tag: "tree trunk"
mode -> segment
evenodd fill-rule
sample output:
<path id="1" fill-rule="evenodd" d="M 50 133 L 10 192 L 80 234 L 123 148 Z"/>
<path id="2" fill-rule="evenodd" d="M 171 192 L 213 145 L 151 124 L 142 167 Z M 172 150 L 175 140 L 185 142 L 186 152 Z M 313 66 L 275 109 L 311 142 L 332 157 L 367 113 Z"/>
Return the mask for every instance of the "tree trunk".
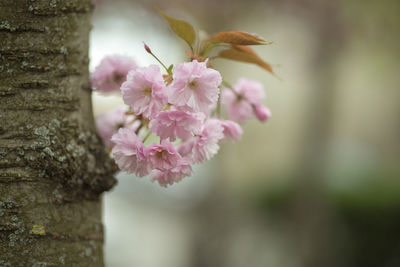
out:
<path id="1" fill-rule="evenodd" d="M 90 28 L 90 19 L 93 6 L 90 0 L 0 0 L 0 266 L 103 266 L 102 248 L 103 240 L 103 229 L 101 221 L 101 193 L 111 188 L 115 182 L 113 175 L 113 167 L 94 128 L 91 106 L 91 91 L 88 76 L 88 36 Z"/>

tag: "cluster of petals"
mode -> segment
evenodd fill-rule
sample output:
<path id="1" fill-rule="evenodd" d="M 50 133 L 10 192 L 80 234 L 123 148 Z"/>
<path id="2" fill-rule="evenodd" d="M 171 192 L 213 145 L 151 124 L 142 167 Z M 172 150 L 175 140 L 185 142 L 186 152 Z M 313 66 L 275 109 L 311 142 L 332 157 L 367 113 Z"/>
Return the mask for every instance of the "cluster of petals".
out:
<path id="1" fill-rule="evenodd" d="M 150 65 L 149 67 L 140 67 L 129 72 L 127 76 L 127 80 L 122 84 L 121 89 L 124 102 L 131 107 L 133 112 L 146 118 L 152 118 L 161 111 L 163 107 L 167 104 L 167 98 L 164 80 L 158 66 L 154 65 Z"/>
<path id="2" fill-rule="evenodd" d="M 207 62 L 199 62 L 195 59 L 194 61 L 181 63 L 174 69 L 173 76 L 173 82 L 168 88 L 168 102 L 178 107 L 196 112 L 201 112 L 208 114 L 210 110 L 217 101 L 219 94 L 219 86 L 222 82 L 222 78 L 219 72 L 213 69 L 207 67 Z"/>
<path id="3" fill-rule="evenodd" d="M 173 168 L 166 170 L 161 171 L 161 170 L 156 169 L 151 172 L 151 180 L 153 181 L 157 181 L 160 185 L 165 187 L 181 180 L 185 177 L 191 175 L 192 169 L 189 161 L 184 158 L 182 158 L 179 162 L 179 164 Z"/>
<path id="4" fill-rule="evenodd" d="M 200 134 L 192 138 L 181 144 L 178 150 L 180 154 L 189 158 L 192 163 L 200 163 L 204 161 L 212 158 L 218 152 L 219 148 L 219 143 L 224 137 L 224 129 L 222 125 L 220 120 L 216 119 L 208 119 L 203 126 L 202 130 Z"/>
<path id="5" fill-rule="evenodd" d="M 115 145 L 112 150 L 112 153 L 116 162 L 120 169 L 125 171 L 129 173 L 133 173 L 140 177 L 145 176 L 149 174 L 151 170 L 148 157 L 148 154 L 143 143 L 137 136 L 133 130 L 128 128 L 121 128 L 111 139 Z"/>
<path id="6" fill-rule="evenodd" d="M 162 139 L 161 144 L 154 143 L 147 148 L 148 157 L 152 168 L 162 170 L 168 170 L 173 168 L 178 165 L 178 163 L 181 159 L 180 154 L 176 150 L 172 143 Z"/>
<path id="7" fill-rule="evenodd" d="M 161 140 L 161 144 L 154 144 L 150 145 L 147 149 L 148 156 L 150 165 L 153 170 L 151 174 L 151 181 L 158 181 L 160 185 L 165 187 L 179 181 L 186 176 L 190 175 L 192 170 L 190 165 L 188 161 L 180 155 L 173 145 L 169 142 L 165 140 Z"/>
<path id="8" fill-rule="evenodd" d="M 149 131 L 159 136 L 161 139 L 165 139 L 169 138 L 170 141 L 174 141 L 178 138 L 184 140 L 186 140 L 196 134 L 200 132 L 205 116 L 204 114 L 199 112 L 195 113 L 187 112 L 179 110 L 166 110 L 159 113 L 154 119 L 150 121 L 149 127 Z"/>
<path id="9" fill-rule="evenodd" d="M 265 97 L 264 89 L 261 83 L 254 81 L 241 78 L 233 87 L 231 91 L 227 89 L 223 91 L 222 98 L 222 102 L 227 110 L 228 117 L 232 120 L 242 123 L 255 116 L 258 119 L 263 122 L 267 121 L 271 114 L 268 109 L 262 103 Z"/>
<path id="10" fill-rule="evenodd" d="M 129 71 L 134 70 L 138 67 L 134 59 L 127 56 L 119 55 L 112 55 L 104 58 L 96 68 L 94 72 L 91 75 L 91 83 L 94 90 L 105 93 L 114 92 L 119 92 L 120 87 L 125 80 L 127 75 Z"/>

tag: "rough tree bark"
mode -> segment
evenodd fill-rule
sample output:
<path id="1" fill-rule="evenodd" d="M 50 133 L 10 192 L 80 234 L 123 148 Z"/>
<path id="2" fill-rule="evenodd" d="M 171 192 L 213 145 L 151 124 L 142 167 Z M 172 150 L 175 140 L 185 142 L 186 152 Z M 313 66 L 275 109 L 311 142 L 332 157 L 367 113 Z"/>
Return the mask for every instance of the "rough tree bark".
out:
<path id="1" fill-rule="evenodd" d="M 103 229 L 101 221 L 101 193 L 111 188 L 115 182 L 113 175 L 113 167 L 94 128 L 91 106 L 91 93 L 88 75 L 88 38 L 92 5 L 90 0 L 0 0 L 0 266 L 103 266 L 102 248 L 103 240 Z"/>

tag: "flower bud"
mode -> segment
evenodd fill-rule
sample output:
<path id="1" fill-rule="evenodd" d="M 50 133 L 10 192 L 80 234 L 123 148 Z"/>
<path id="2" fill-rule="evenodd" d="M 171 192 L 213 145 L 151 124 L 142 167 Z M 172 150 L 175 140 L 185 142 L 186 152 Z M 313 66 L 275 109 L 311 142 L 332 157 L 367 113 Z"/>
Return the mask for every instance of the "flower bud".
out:
<path id="1" fill-rule="evenodd" d="M 224 130 L 224 136 L 225 138 L 229 138 L 233 140 L 239 140 L 241 137 L 243 133 L 243 131 L 239 124 L 236 123 L 236 122 L 228 120 L 223 120 L 225 121 L 221 121 L 221 125 L 223 126 Z"/>
<path id="2" fill-rule="evenodd" d="M 148 45 L 144 43 L 144 47 L 147 52 L 151 54 L 152 53 L 151 50 Z"/>
<path id="3" fill-rule="evenodd" d="M 266 107 L 262 105 L 256 105 L 253 110 L 255 115 L 259 121 L 260 120 L 261 122 L 265 122 L 271 117 L 271 113 L 270 110 Z"/>

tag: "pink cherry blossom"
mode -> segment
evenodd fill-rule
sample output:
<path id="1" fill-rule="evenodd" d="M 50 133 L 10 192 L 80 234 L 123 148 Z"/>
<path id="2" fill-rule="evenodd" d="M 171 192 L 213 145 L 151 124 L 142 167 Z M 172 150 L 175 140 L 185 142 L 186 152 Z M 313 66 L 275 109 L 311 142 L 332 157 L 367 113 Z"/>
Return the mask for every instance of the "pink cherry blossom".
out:
<path id="1" fill-rule="evenodd" d="M 127 81 L 122 84 L 121 89 L 125 104 L 130 105 L 133 111 L 138 115 L 142 115 L 146 118 L 153 118 L 167 103 L 166 89 L 163 78 L 159 67 L 155 65 L 150 65 L 152 66 L 138 68 L 128 73 Z"/>
<path id="2" fill-rule="evenodd" d="M 175 67 L 173 71 L 173 82 L 168 88 L 168 99 L 169 103 L 197 112 L 199 111 L 208 114 L 209 110 L 218 99 L 219 91 L 219 86 L 222 80 L 221 76 L 219 72 L 206 66 L 206 62 L 199 62 L 195 60 L 191 62 L 185 62 Z"/>
<path id="3" fill-rule="evenodd" d="M 184 177 L 189 176 L 191 175 L 192 169 L 188 161 L 183 159 L 178 163 L 178 165 L 177 166 L 171 169 L 166 170 L 162 171 L 157 169 L 152 171 L 151 174 L 151 180 L 154 181 L 158 181 L 158 182 L 161 186 L 166 187 L 173 184 L 173 183 L 178 182 L 184 178 Z"/>
<path id="4" fill-rule="evenodd" d="M 240 125 L 233 121 L 227 120 L 220 121 L 224 131 L 223 131 L 225 138 L 229 138 L 233 140 L 239 140 L 241 137 L 243 133 L 243 131 Z"/>
<path id="5" fill-rule="evenodd" d="M 225 89 L 222 93 L 222 103 L 226 108 L 229 119 L 242 123 L 251 118 L 254 116 L 253 111 L 252 105 L 247 101 L 234 93 L 230 90 L 229 89 Z"/>
<path id="6" fill-rule="evenodd" d="M 229 118 L 238 122 L 244 122 L 254 116 L 253 110 L 253 106 L 261 105 L 262 102 L 265 97 L 264 89 L 261 83 L 254 81 L 241 78 L 233 87 L 232 90 L 224 90 L 222 94 L 222 102 L 226 108 Z"/>
<path id="7" fill-rule="evenodd" d="M 138 124 L 136 123 L 131 124 L 135 116 L 130 115 L 126 115 L 126 111 L 127 111 L 125 107 L 118 107 L 110 111 L 96 116 L 96 125 L 98 132 L 104 143 L 108 147 L 112 147 L 111 137 L 122 127 L 128 127 L 134 130 L 138 127 Z"/>
<path id="8" fill-rule="evenodd" d="M 214 156 L 218 152 L 219 148 L 219 143 L 224 137 L 223 133 L 224 129 L 218 119 L 208 119 L 205 123 L 202 131 L 199 135 L 192 138 L 183 143 L 178 149 L 182 156 L 186 156 L 190 157 L 193 163 L 199 163 L 208 160 Z"/>
<path id="9" fill-rule="evenodd" d="M 260 122 L 265 122 L 271 117 L 271 113 L 269 109 L 266 107 L 262 105 L 256 105 L 254 108 L 254 113 L 258 120 L 262 121 Z"/>
<path id="10" fill-rule="evenodd" d="M 233 86 L 233 90 L 244 99 L 248 101 L 250 103 L 256 105 L 261 104 L 261 103 L 265 97 L 265 95 L 264 88 L 262 84 L 256 81 L 249 80 L 242 78 L 237 81 L 237 83 Z"/>
<path id="11" fill-rule="evenodd" d="M 118 55 L 106 56 L 95 69 L 95 70 L 91 75 L 91 83 L 93 88 L 97 91 L 106 93 L 111 92 L 118 92 L 122 83 L 126 80 L 126 77 L 129 71 L 136 69 L 138 67 L 135 61 L 131 58 L 126 56 Z"/>
<path id="12" fill-rule="evenodd" d="M 120 169 L 129 173 L 134 173 L 138 176 L 141 177 L 145 176 L 149 174 L 151 170 L 149 163 L 147 154 L 144 146 L 141 140 L 138 138 L 133 130 L 128 128 L 121 128 L 111 139 L 115 144 L 112 153 L 116 162 Z"/>
<path id="13" fill-rule="evenodd" d="M 199 132 L 202 126 L 205 116 L 203 113 L 191 113 L 178 110 L 168 110 L 160 112 L 155 119 L 151 120 L 149 126 L 149 130 L 153 133 L 158 135 L 162 139 L 169 138 L 170 141 L 174 141 L 178 138 L 185 140 L 191 137 L 195 134 Z"/>
<path id="14" fill-rule="evenodd" d="M 182 158 L 173 145 L 169 142 L 165 140 L 161 140 L 161 144 L 156 144 L 154 143 L 147 148 L 146 151 L 149 157 L 150 163 L 152 168 L 164 171 L 164 170 L 168 170 L 176 167 L 181 159 Z"/>

